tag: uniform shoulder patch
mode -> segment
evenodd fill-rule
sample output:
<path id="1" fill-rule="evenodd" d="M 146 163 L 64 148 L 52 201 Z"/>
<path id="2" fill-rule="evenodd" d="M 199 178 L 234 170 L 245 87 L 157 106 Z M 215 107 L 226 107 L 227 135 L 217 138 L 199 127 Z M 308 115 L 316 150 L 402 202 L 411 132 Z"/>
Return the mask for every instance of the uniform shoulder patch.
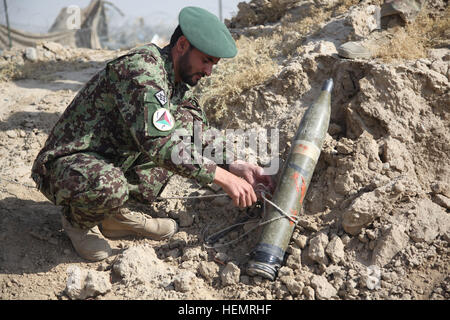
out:
<path id="1" fill-rule="evenodd" d="M 165 93 L 164 90 L 162 90 L 158 92 L 155 95 L 155 96 L 161 105 L 162 106 L 164 106 L 167 102 L 168 101 Z"/>
<path id="2" fill-rule="evenodd" d="M 152 121 L 155 128 L 161 131 L 169 131 L 174 127 L 175 123 L 174 117 L 172 115 L 169 110 L 163 108 L 159 108 L 161 109 L 156 110 L 153 115 Z"/>

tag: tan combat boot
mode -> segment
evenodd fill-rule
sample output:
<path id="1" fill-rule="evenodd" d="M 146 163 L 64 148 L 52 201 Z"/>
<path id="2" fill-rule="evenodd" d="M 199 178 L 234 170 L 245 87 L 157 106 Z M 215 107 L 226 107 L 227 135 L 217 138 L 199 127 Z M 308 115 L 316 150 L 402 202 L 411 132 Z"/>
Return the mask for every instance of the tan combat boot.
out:
<path id="1" fill-rule="evenodd" d="M 132 212 L 127 209 L 122 208 L 118 213 L 103 220 L 100 227 L 101 232 L 107 237 L 112 238 L 121 237 L 129 235 L 135 235 L 147 237 L 156 240 L 161 240 L 169 238 L 175 233 L 177 232 L 178 228 L 176 221 L 169 218 L 147 218 L 143 213 Z"/>
<path id="2" fill-rule="evenodd" d="M 110 245 L 100 232 L 97 226 L 90 229 L 83 229 L 72 226 L 68 220 L 62 215 L 62 226 L 72 243 L 75 250 L 81 257 L 90 261 L 99 261 L 104 259 L 110 256 L 112 252 Z"/>

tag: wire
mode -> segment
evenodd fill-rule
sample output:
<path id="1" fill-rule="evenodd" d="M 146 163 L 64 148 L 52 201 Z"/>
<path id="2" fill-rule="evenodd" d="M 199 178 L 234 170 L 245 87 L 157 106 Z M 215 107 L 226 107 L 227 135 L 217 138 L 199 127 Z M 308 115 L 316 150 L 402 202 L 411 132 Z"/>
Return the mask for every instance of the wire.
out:
<path id="1" fill-rule="evenodd" d="M 255 189 L 261 189 L 254 191 L 260 192 L 264 202 L 263 207 L 264 213 L 262 218 L 258 219 L 254 219 L 243 222 L 236 223 L 226 227 L 208 236 L 208 239 L 218 238 L 213 242 L 215 242 L 222 237 L 216 237 L 222 234 L 223 237 L 227 232 L 225 231 L 231 230 L 238 226 L 259 221 L 256 225 L 248 230 L 237 238 L 231 241 L 221 244 L 208 245 L 209 240 L 205 239 L 204 233 L 205 235 L 208 225 L 202 232 L 205 248 L 214 249 L 230 245 L 236 242 L 257 228 L 283 218 L 287 218 L 297 226 L 298 221 L 298 217 L 290 215 L 273 202 L 266 197 L 266 193 L 272 196 L 268 191 L 266 186 L 261 183 L 257 184 Z M 161 200 L 180 199 L 184 200 L 191 199 L 210 198 L 228 196 L 225 192 L 220 194 L 192 196 L 161 197 L 157 197 L 156 199 Z M 266 212 L 266 203 L 268 203 L 274 207 L 281 215 L 268 220 L 263 220 Z M 28 185 L 4 178 L 0 177 L 1 180 L 20 185 L 28 188 L 37 189 L 35 186 Z"/>

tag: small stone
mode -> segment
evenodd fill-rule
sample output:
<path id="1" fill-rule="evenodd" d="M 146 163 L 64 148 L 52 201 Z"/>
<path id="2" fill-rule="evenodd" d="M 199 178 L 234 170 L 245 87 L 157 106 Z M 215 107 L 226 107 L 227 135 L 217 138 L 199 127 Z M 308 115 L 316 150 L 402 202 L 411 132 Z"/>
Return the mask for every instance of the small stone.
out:
<path id="1" fill-rule="evenodd" d="M 446 195 L 444 196 L 450 197 L 450 184 L 440 181 L 436 181 L 431 185 L 431 189 L 432 189 L 434 193 L 439 194 Z"/>
<path id="2" fill-rule="evenodd" d="M 371 240 L 375 240 L 377 238 L 376 231 L 374 230 L 368 229 L 370 230 L 366 230 L 366 234 L 369 239 Z"/>
<path id="3" fill-rule="evenodd" d="M 311 259 L 319 263 L 324 264 L 328 264 L 328 260 L 326 255 L 325 252 L 325 248 L 328 243 L 328 239 L 327 235 L 321 232 L 316 236 L 310 240 L 308 254 Z"/>
<path id="4" fill-rule="evenodd" d="M 83 269 L 76 266 L 70 266 L 67 270 L 67 278 L 66 287 L 65 291 L 70 299 L 85 299 L 91 297 L 95 297 L 104 294 L 108 292 L 112 289 L 112 285 L 109 279 L 109 273 Z"/>
<path id="5" fill-rule="evenodd" d="M 36 49 L 32 47 L 29 47 L 25 49 L 25 58 L 32 62 L 38 61 L 37 60 L 38 58 Z"/>
<path id="6" fill-rule="evenodd" d="M 223 252 L 217 252 L 214 257 L 214 260 L 219 263 L 224 264 L 228 261 L 229 258 L 227 254 Z"/>
<path id="7" fill-rule="evenodd" d="M 219 269 L 219 267 L 216 263 L 212 262 L 201 261 L 198 267 L 198 271 L 203 278 L 209 283 L 212 283 L 213 279 L 217 276 Z"/>
<path id="8" fill-rule="evenodd" d="M 342 260 L 343 260 L 345 255 L 344 248 L 344 244 L 343 244 L 341 239 L 337 236 L 335 236 L 328 244 L 325 251 L 334 263 L 338 263 Z"/>
<path id="9" fill-rule="evenodd" d="M 222 271 L 220 275 L 222 283 L 225 286 L 239 283 L 240 275 L 240 270 L 238 266 L 232 262 L 229 262 Z"/>
<path id="10" fill-rule="evenodd" d="M 373 251 L 372 260 L 372 264 L 382 267 L 389 263 L 394 256 L 405 248 L 408 243 L 409 238 L 404 227 L 402 226 L 396 226 L 394 225 L 389 228 L 381 238 L 377 240 L 377 244 Z"/>
<path id="11" fill-rule="evenodd" d="M 156 282 L 160 285 L 163 285 L 171 279 L 171 275 L 175 273 L 171 266 L 167 265 L 164 261 L 160 260 L 154 248 L 148 245 L 136 245 L 138 246 L 133 246 L 125 250 L 117 256 L 117 258 L 112 266 L 113 272 L 122 278 L 122 281 L 126 284 L 137 281 L 144 283 L 152 283 Z"/>
<path id="12" fill-rule="evenodd" d="M 307 237 L 303 235 L 298 235 L 293 239 L 294 241 L 300 249 L 304 249 L 307 243 Z"/>
<path id="13" fill-rule="evenodd" d="M 293 276 L 294 273 L 292 269 L 288 267 L 284 266 L 282 266 L 278 271 L 278 277 L 282 277 L 286 276 L 288 277 Z"/>
<path id="14" fill-rule="evenodd" d="M 393 187 L 393 191 L 398 194 L 399 193 L 401 193 L 405 191 L 405 186 L 400 182 L 396 182 L 398 183 L 395 183 Z"/>
<path id="15" fill-rule="evenodd" d="M 9 138 L 17 138 L 17 132 L 14 130 L 8 130 L 7 129 L 6 134 Z"/>
<path id="16" fill-rule="evenodd" d="M 450 209 L 450 198 L 447 197 L 441 194 L 436 194 L 435 197 L 435 202 L 439 205 L 447 209 Z"/>
<path id="17" fill-rule="evenodd" d="M 294 278 L 290 277 L 284 281 L 285 284 L 290 293 L 294 296 L 299 296 L 302 294 L 304 287 L 304 286 L 303 282 L 295 280 Z"/>
<path id="18" fill-rule="evenodd" d="M 351 238 L 346 234 L 345 234 L 341 236 L 342 244 L 343 242 L 344 246 L 348 244 L 350 242 Z"/>
<path id="19" fill-rule="evenodd" d="M 171 250 L 170 250 L 166 252 L 166 258 L 172 257 L 170 258 L 176 258 L 180 256 L 180 250 L 176 248 Z"/>
<path id="20" fill-rule="evenodd" d="M 289 257 L 288 257 L 286 262 L 286 266 L 294 270 L 302 268 L 301 267 L 301 257 L 302 253 L 300 249 L 292 247 L 291 246 Z"/>
<path id="21" fill-rule="evenodd" d="M 315 222 L 307 220 L 308 219 L 303 218 L 299 218 L 298 220 L 298 224 L 302 227 L 308 230 L 316 232 L 320 229 L 319 228 Z"/>
<path id="22" fill-rule="evenodd" d="M 303 294 L 307 300 L 315 300 L 315 293 L 313 288 L 309 286 L 305 286 L 303 289 Z"/>
<path id="23" fill-rule="evenodd" d="M 195 261 L 199 260 L 200 256 L 202 256 L 202 252 L 201 248 L 197 247 L 189 247 L 184 249 L 183 255 L 181 259 L 182 261 L 186 261 L 191 260 Z"/>
<path id="24" fill-rule="evenodd" d="M 301 268 L 301 256 L 299 255 L 289 255 L 286 261 L 286 266 L 293 270 L 297 270 Z"/>
<path id="25" fill-rule="evenodd" d="M 194 214 L 191 213 L 186 211 L 184 211 L 179 213 L 179 219 L 180 227 L 188 227 L 192 225 L 194 221 Z"/>
<path id="26" fill-rule="evenodd" d="M 314 275 L 311 279 L 311 285 L 315 290 L 316 298 L 321 299 L 319 300 L 329 299 L 337 295 L 337 290 L 329 283 L 328 283 L 327 279 L 323 276 Z"/>
<path id="27" fill-rule="evenodd" d="M 250 277 L 246 275 L 242 275 L 240 278 L 240 282 L 244 284 L 249 285 L 250 283 Z M 243 291 L 244 295 L 246 294 Z"/>
<path id="28" fill-rule="evenodd" d="M 169 244 L 169 248 L 172 249 L 185 246 L 187 242 L 187 233 L 183 231 L 180 232 L 176 233 L 175 233 L 173 237 L 170 240 Z"/>
<path id="29" fill-rule="evenodd" d="M 188 270 L 185 270 L 178 274 L 174 277 L 174 287 L 176 291 L 181 292 L 187 292 L 193 289 L 194 285 L 194 281 L 196 277 L 194 273 Z"/>

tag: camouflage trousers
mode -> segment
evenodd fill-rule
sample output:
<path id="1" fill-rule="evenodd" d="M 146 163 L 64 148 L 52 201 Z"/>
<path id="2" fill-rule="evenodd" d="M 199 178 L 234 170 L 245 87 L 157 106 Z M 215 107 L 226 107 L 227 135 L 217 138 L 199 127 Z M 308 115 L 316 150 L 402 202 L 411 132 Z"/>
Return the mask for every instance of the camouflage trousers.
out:
<path id="1" fill-rule="evenodd" d="M 115 215 L 130 197 L 135 197 L 138 201 L 151 203 L 159 194 L 173 173 L 163 168 L 153 167 L 146 163 L 144 157 L 139 157 L 131 168 L 124 172 L 121 168 L 114 165 L 111 161 L 94 153 L 77 153 L 72 155 L 59 158 L 51 163 L 49 167 L 49 175 L 45 177 L 41 192 L 56 205 L 62 206 L 64 215 L 72 225 L 81 228 L 91 228 L 97 225 L 109 215 Z"/>

